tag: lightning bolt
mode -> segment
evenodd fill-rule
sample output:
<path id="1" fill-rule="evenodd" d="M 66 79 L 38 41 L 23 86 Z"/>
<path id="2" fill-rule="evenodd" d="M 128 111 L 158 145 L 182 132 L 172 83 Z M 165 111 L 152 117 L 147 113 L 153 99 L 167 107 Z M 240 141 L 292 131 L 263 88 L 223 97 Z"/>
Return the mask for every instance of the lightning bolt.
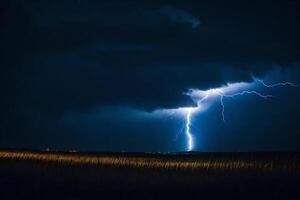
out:
<path id="1" fill-rule="evenodd" d="M 187 109 L 186 120 L 186 133 L 188 140 L 188 151 L 191 151 L 193 147 L 193 140 L 192 135 L 190 131 L 191 122 L 191 118 L 192 110 L 194 108 L 189 108 Z"/>
<path id="2" fill-rule="evenodd" d="M 189 93 L 184 93 L 189 96 L 197 103 L 197 107 L 192 107 L 184 108 L 186 118 L 186 122 L 185 131 L 188 141 L 188 151 L 192 151 L 193 147 L 193 137 L 191 132 L 191 128 L 192 124 L 191 117 L 192 113 L 198 110 L 209 98 L 218 97 L 220 101 L 221 107 L 221 112 L 222 120 L 225 124 L 225 109 L 224 98 L 234 98 L 239 96 L 250 95 L 254 95 L 258 97 L 263 99 L 267 99 L 273 97 L 272 95 L 268 94 L 264 94 L 259 92 L 255 90 L 240 90 L 235 92 L 230 92 L 231 89 L 231 87 L 238 86 L 248 86 L 252 84 L 250 83 L 241 83 L 237 84 L 227 84 L 227 86 L 219 88 L 210 89 L 205 91 L 192 89 Z M 259 82 L 263 87 L 268 88 L 273 88 L 281 86 L 286 86 L 297 87 L 299 86 L 295 84 L 290 82 L 281 82 L 273 84 L 267 84 L 262 80 L 258 79 L 254 79 L 254 83 Z M 229 94 L 226 93 L 229 92 L 231 93 Z"/>
<path id="3" fill-rule="evenodd" d="M 255 95 L 261 98 L 266 99 L 274 96 L 270 95 L 264 95 L 256 91 L 246 91 L 248 90 L 236 93 L 230 95 L 226 95 L 220 94 L 220 99 L 222 108 L 222 112 L 221 113 L 223 122 L 225 123 L 225 105 L 223 101 L 224 97 L 231 98 L 233 98 L 239 96 L 248 95 L 246 94 L 251 95 Z"/>
<path id="4" fill-rule="evenodd" d="M 280 86 L 288 86 L 297 87 L 299 86 L 295 84 L 290 82 L 283 82 L 272 84 L 271 85 L 267 84 L 262 80 L 260 79 L 256 79 L 256 81 L 260 83 L 267 88 L 272 88 Z"/>

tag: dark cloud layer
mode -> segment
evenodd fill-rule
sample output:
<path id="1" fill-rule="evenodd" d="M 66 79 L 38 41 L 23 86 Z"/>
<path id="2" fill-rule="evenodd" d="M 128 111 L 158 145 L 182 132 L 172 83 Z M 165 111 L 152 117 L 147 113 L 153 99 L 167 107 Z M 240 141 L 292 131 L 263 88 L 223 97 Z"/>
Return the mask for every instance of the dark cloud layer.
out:
<path id="1" fill-rule="evenodd" d="M 298 1 L 251 1 L 247 2 L 229 1 L 174 1 L 170 2 L 164 1 L 155 2 L 147 1 L 80 1 L 75 0 L 53 1 L 20 1 L 12 0 L 0 2 L 0 25 L 1 59 L 2 117 L 1 134 L 3 147 L 15 141 L 22 143 L 27 136 L 25 132 L 32 132 L 32 136 L 44 141 L 49 141 L 45 135 L 41 136 L 39 132 L 50 130 L 53 124 L 58 128 L 57 121 L 67 112 L 88 112 L 98 107 L 117 105 L 127 106 L 148 111 L 161 107 L 173 107 L 193 104 L 190 99 L 181 94 L 188 88 L 193 87 L 205 89 L 232 81 L 250 80 L 252 74 L 260 76 L 275 68 L 279 68 L 284 71 L 298 71 L 300 46 L 298 21 L 300 5 Z M 297 75 L 294 80 L 300 80 Z"/>
<path id="2" fill-rule="evenodd" d="M 198 19 L 189 13 L 183 10 L 178 9 L 168 6 L 164 6 L 159 10 L 160 14 L 161 14 L 169 18 L 172 22 L 177 23 L 187 23 L 191 24 L 192 28 L 197 28 L 200 24 L 200 23 L 199 19 Z"/>

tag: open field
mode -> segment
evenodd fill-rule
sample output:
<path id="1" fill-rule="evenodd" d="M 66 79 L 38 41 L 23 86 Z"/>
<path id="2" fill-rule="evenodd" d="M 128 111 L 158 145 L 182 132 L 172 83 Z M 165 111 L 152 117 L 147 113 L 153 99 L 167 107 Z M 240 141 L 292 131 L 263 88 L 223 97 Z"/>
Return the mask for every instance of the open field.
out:
<path id="1" fill-rule="evenodd" d="M 279 198 L 284 198 L 288 195 L 297 195 L 300 187 L 300 153 L 219 153 L 163 154 L 123 153 L 101 153 L 97 154 L 87 153 L 66 153 L 23 151 L 0 151 L 0 199 L 89 199 L 93 197 L 109 199 L 156 199 L 160 197 L 169 199 L 204 198 L 235 198 L 239 199 L 268 198 L 274 199 Z"/>

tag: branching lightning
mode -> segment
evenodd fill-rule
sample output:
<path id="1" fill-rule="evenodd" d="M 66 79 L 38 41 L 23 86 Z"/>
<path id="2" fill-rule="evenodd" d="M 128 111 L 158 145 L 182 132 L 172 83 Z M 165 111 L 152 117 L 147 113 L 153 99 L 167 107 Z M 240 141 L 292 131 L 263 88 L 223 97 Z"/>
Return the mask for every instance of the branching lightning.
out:
<path id="1" fill-rule="evenodd" d="M 183 128 L 187 139 L 187 150 L 192 151 L 195 145 L 192 130 L 197 128 L 192 124 L 192 117 L 196 114 L 201 112 L 207 109 L 212 106 L 215 102 L 219 102 L 221 106 L 221 114 L 222 122 L 225 123 L 225 104 L 224 99 L 231 99 L 243 96 L 250 95 L 258 97 L 265 100 L 274 97 L 270 94 L 265 94 L 265 92 L 260 92 L 267 89 L 269 90 L 278 87 L 288 86 L 293 87 L 299 87 L 295 84 L 290 82 L 281 82 L 273 84 L 266 84 L 263 80 L 254 78 L 253 82 L 249 82 L 229 83 L 224 86 L 217 88 L 207 89 L 209 90 L 190 89 L 184 94 L 188 96 L 195 102 L 196 106 L 194 107 L 183 107 L 172 109 L 160 109 L 153 112 L 156 113 L 164 113 L 171 117 L 178 115 L 184 115 L 185 119 Z"/>
<path id="2" fill-rule="evenodd" d="M 257 79 L 255 80 L 260 83 L 264 86 L 268 88 L 272 88 L 280 86 L 288 86 L 297 87 L 299 86 L 295 84 L 290 82 L 282 82 L 274 84 L 268 85 L 270 84 L 266 84 L 263 80 Z"/>
<path id="3" fill-rule="evenodd" d="M 253 84 L 259 82 L 264 88 L 273 88 L 281 86 L 286 86 L 299 87 L 295 84 L 290 82 L 281 82 L 273 84 L 267 84 L 262 80 L 258 79 L 254 79 L 254 83 L 240 83 L 228 84 L 225 86 L 218 88 L 210 89 L 205 91 L 196 89 L 190 89 L 190 91 L 184 94 L 189 96 L 197 103 L 197 107 L 192 107 L 180 109 L 185 112 L 186 120 L 185 131 L 188 141 L 188 146 L 187 148 L 190 152 L 193 148 L 193 137 L 191 132 L 191 128 L 192 124 L 191 117 L 192 113 L 198 111 L 201 106 L 211 100 L 212 103 L 218 97 L 221 105 L 221 112 L 222 120 L 225 124 L 225 109 L 224 98 L 234 98 L 239 96 L 250 95 L 254 95 L 258 97 L 263 99 L 267 99 L 273 97 L 272 95 L 268 94 L 264 94 L 256 90 L 247 89 L 253 87 Z"/>
<path id="4" fill-rule="evenodd" d="M 257 96 L 261 98 L 266 99 L 274 96 L 270 95 L 264 95 L 256 91 L 243 91 L 241 92 L 236 93 L 229 95 L 225 95 L 221 94 L 220 97 L 221 104 L 222 108 L 222 119 L 224 123 L 225 121 L 225 106 L 223 100 L 224 97 L 233 98 L 237 96 L 242 96 L 248 94 L 256 95 Z"/>

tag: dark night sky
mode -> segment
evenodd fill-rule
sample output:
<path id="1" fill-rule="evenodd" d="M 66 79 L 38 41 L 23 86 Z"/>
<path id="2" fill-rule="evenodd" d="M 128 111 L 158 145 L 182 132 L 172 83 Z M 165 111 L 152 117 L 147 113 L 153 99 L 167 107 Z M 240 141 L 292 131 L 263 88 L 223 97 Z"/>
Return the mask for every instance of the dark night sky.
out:
<path id="1" fill-rule="evenodd" d="M 290 81 L 300 84 L 300 11 L 300 1 L 293 0 L 271 1 L 223 1 L 219 0 L 201 1 L 147 1 L 51 0 L 47 1 L 25 0 L 0 0 L 0 35 L 1 55 L 0 59 L 1 103 L 0 148 L 16 148 L 97 151 L 148 151 L 161 152 L 185 150 L 186 138 L 181 134 L 176 136 L 182 125 L 182 120 L 153 117 L 148 113 L 159 108 L 173 108 L 193 105 L 192 101 L 181 93 L 190 88 L 207 89 L 220 86 L 228 82 L 251 81 L 251 76 L 267 77 L 269 81 Z M 194 117 L 197 146 L 194 150 L 207 151 L 300 151 L 300 130 L 299 126 L 300 112 L 300 88 L 279 88 L 271 91 L 275 98 L 266 101 L 253 97 L 246 97 L 238 100 L 226 101 L 228 124 L 221 123 L 218 104 L 208 111 Z"/>

